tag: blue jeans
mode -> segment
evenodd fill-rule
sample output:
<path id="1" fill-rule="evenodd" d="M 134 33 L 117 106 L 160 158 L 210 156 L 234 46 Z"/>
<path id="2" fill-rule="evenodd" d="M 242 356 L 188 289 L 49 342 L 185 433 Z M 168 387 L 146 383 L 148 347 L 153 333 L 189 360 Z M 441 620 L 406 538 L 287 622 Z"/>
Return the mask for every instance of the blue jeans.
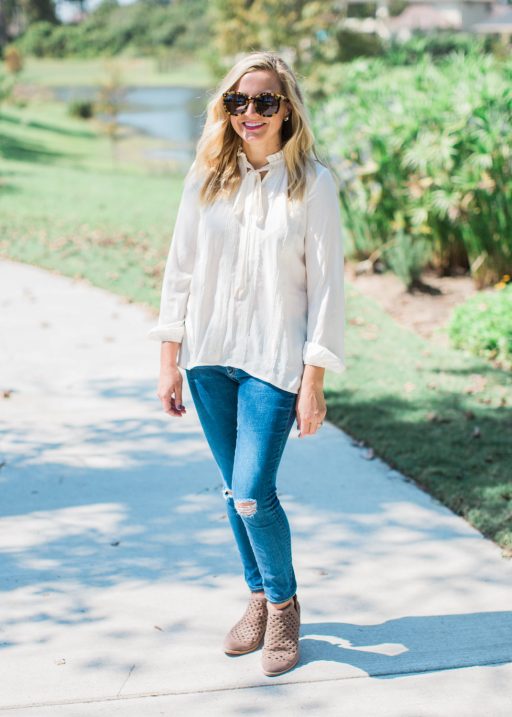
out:
<path id="1" fill-rule="evenodd" d="M 290 525 L 276 492 L 276 479 L 279 464 L 294 421 L 297 394 L 281 389 L 242 370 L 231 366 L 209 365 L 186 369 L 188 385 L 207 441 L 223 478 L 223 493 L 228 517 L 242 561 L 246 583 L 252 592 L 263 591 L 271 603 L 281 603 L 296 595 L 297 585 L 292 560 Z"/>

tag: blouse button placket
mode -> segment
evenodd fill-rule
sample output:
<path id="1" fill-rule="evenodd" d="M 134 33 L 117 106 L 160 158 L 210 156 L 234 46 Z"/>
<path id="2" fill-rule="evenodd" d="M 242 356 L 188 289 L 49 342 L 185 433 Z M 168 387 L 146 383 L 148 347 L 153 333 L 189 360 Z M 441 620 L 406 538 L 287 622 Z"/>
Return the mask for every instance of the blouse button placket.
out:
<path id="1" fill-rule="evenodd" d="M 238 283 L 235 289 L 235 297 L 240 300 L 249 295 L 250 291 L 250 274 L 248 264 L 248 258 L 250 251 L 250 243 L 254 238 L 254 232 L 251 230 L 254 224 L 253 217 L 259 208 L 254 203 L 256 199 L 255 195 L 251 194 L 252 203 L 249 206 L 249 210 L 240 235 L 240 250 L 242 254 L 242 258 L 239 263 L 239 270 Z M 261 176 L 261 171 L 270 171 L 269 163 L 264 167 L 257 169 L 252 168 L 247 171 L 255 176 L 257 182 L 262 182 Z"/>

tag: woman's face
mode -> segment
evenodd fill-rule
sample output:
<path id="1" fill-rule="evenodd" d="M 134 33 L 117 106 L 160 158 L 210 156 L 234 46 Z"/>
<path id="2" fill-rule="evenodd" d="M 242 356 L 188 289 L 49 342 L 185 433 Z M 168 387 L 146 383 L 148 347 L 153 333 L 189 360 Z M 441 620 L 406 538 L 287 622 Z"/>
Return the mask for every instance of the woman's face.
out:
<path id="1" fill-rule="evenodd" d="M 277 114 L 267 117 L 257 114 L 252 99 L 245 112 L 239 115 L 230 115 L 231 126 L 246 144 L 261 143 L 267 154 L 280 150 L 281 144 L 281 128 L 284 117 L 290 113 L 290 103 L 281 100 L 279 110 Z M 273 72 L 265 70 L 249 72 L 242 76 L 235 89 L 253 96 L 265 91 L 283 94 L 278 79 Z M 260 125 L 253 129 L 247 126 L 246 123 L 256 123 Z"/>

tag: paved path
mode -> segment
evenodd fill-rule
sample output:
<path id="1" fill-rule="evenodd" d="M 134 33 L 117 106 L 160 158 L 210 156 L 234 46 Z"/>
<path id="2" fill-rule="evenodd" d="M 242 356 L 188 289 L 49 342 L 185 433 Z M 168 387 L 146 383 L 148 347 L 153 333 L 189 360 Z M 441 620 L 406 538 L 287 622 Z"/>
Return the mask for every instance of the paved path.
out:
<path id="1" fill-rule="evenodd" d="M 154 319 L 147 311 L 101 290 L 27 265 L 4 261 L 0 263 L 0 390 L 13 392 L 0 402 L 0 605 L 0 712 L 19 717 L 68 717 L 185 715 L 293 715 L 368 717 L 509 717 L 512 713 L 512 563 L 501 557 L 500 549 L 379 460 L 368 461 L 347 435 L 328 423 L 313 438 L 297 439 L 295 427 L 286 447 L 278 486 L 292 526 L 294 556 L 302 608 L 301 661 L 296 669 L 276 679 L 260 673 L 260 651 L 233 659 L 220 650 L 224 634 L 243 611 L 248 595 L 225 513 L 219 474 L 207 447 L 185 382 L 186 417 L 172 419 L 162 412 L 156 394 L 159 348 L 145 336 Z"/>

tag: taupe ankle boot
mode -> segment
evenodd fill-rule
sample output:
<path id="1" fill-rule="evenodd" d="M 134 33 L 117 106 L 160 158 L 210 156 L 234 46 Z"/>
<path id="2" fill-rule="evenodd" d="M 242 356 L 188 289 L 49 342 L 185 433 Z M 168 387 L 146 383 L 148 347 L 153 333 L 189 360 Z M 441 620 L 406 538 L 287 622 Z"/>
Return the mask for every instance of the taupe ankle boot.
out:
<path id="1" fill-rule="evenodd" d="M 279 675 L 289 670 L 296 665 L 299 659 L 300 606 L 296 594 L 285 608 L 276 608 L 268 602 L 268 617 L 262 654 L 262 666 L 264 674 L 271 676 Z"/>
<path id="2" fill-rule="evenodd" d="M 224 652 L 228 654 L 239 655 L 251 652 L 258 648 L 264 636 L 267 623 L 267 599 L 263 596 L 258 596 L 253 593 L 243 616 L 232 628 L 226 636 L 224 642 Z"/>

